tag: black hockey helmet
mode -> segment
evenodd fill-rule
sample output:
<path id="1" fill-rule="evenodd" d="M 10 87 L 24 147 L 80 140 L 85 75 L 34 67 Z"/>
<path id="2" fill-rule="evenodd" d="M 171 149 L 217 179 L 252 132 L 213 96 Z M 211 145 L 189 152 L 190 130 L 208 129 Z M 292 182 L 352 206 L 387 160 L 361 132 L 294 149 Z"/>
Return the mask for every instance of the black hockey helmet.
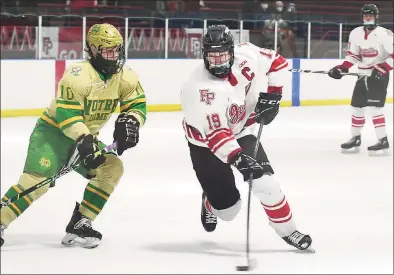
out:
<path id="1" fill-rule="evenodd" d="M 361 12 L 361 17 L 363 24 L 366 29 L 372 30 L 376 28 L 379 16 L 379 11 L 378 7 L 374 4 L 366 4 L 362 7 Z M 367 14 L 369 14 L 374 15 L 375 19 L 374 21 L 364 22 L 363 16 Z"/>
<path id="2" fill-rule="evenodd" d="M 207 28 L 207 33 L 204 35 L 202 43 L 202 52 L 205 65 L 206 69 L 213 75 L 217 77 L 224 77 L 229 75 L 231 71 L 231 68 L 234 62 L 234 39 L 228 27 L 224 25 L 212 25 Z"/>

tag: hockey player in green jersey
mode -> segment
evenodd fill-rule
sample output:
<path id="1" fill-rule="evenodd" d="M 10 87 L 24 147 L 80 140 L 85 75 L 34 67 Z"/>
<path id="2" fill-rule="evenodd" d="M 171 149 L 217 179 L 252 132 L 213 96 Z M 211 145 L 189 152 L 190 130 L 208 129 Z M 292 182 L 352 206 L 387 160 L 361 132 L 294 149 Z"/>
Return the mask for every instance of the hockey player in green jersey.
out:
<path id="1" fill-rule="evenodd" d="M 115 27 L 109 24 L 95 24 L 89 30 L 87 36 L 86 50 L 89 54 L 89 59 L 74 63 L 68 67 L 59 83 L 56 97 L 38 120 L 36 125 L 30 137 L 28 150 L 24 168 L 17 184 L 12 186 L 5 194 L 1 200 L 6 201 L 10 198 L 58 172 L 67 162 L 70 151 L 77 150 L 83 163 L 76 171 L 89 180 L 84 192 L 81 203 L 77 203 L 69 223 L 66 228 L 66 235 L 61 242 L 65 245 L 70 246 L 78 243 L 87 248 L 93 248 L 98 246 L 102 238 L 102 234 L 92 228 L 92 222 L 100 213 L 123 174 L 123 165 L 118 155 L 122 155 L 124 151 L 137 145 L 139 138 L 139 128 L 144 124 L 146 117 L 146 98 L 136 73 L 125 65 L 125 56 L 123 44 L 123 37 Z M 35 201 L 39 198 L 50 188 L 46 185 L 1 209 L 1 233 Z M 102 154 L 98 152 L 106 146 L 97 139 L 99 131 L 106 123 L 117 108 L 119 103 L 121 112 L 115 122 L 113 137 L 117 144 L 117 154 L 113 152 Z M 1 239 L 1 245 L 5 240 Z"/>

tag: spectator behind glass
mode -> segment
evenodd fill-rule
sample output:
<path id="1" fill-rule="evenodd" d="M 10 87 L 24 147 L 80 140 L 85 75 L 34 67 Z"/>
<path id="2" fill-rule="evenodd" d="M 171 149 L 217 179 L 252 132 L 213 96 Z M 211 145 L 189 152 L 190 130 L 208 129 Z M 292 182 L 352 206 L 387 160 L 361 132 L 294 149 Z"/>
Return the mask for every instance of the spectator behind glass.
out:
<path id="1" fill-rule="evenodd" d="M 265 2 L 261 2 L 260 5 L 260 12 L 264 13 L 268 13 L 270 12 L 269 9 L 269 4 Z"/>
<path id="2" fill-rule="evenodd" d="M 296 21 L 297 19 L 297 15 L 295 5 L 294 3 L 290 3 L 287 8 L 285 10 L 284 5 L 282 1 L 276 1 L 275 5 L 275 9 L 274 13 L 277 20 L 281 19 L 285 21 L 286 25 L 286 27 L 283 26 L 283 29 L 280 31 L 283 36 L 283 41 L 284 39 L 287 43 L 289 47 L 292 57 L 298 57 L 296 50 L 296 37 L 295 33 L 297 29 Z"/>
<path id="3" fill-rule="evenodd" d="M 289 3 L 289 4 L 287 8 L 283 13 L 283 18 L 288 24 L 288 28 L 289 28 L 287 36 L 288 42 L 289 47 L 293 57 L 298 57 L 296 49 L 296 44 L 297 18 L 297 13 L 296 8 L 294 3 Z"/>
<path id="4" fill-rule="evenodd" d="M 202 0 L 197 1 L 199 2 L 199 6 L 200 10 L 202 8 L 210 8 L 206 6 L 204 1 Z"/>
<path id="5" fill-rule="evenodd" d="M 264 25 L 262 33 L 263 39 L 263 43 L 262 47 L 270 49 L 274 49 L 275 41 L 275 22 L 277 22 L 277 52 L 281 54 L 282 54 L 283 45 L 285 38 L 286 40 L 286 35 L 288 28 L 287 24 L 281 17 L 281 15 L 273 13 L 270 19 L 264 21 Z"/>
<path id="6" fill-rule="evenodd" d="M 160 0 L 161 1 L 156 1 L 156 11 L 160 14 L 165 14 L 167 11 L 167 6 L 166 1 Z"/>
<path id="7" fill-rule="evenodd" d="M 275 8 L 274 12 L 275 14 L 279 14 L 282 15 L 283 11 L 284 5 L 282 1 L 276 1 L 275 4 Z"/>

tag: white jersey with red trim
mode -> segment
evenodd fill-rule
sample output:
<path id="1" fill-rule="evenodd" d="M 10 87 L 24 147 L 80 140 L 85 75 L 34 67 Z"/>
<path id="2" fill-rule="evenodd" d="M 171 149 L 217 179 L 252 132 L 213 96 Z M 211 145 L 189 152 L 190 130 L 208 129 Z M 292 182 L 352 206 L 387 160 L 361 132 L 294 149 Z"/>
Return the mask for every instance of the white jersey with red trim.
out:
<path id="1" fill-rule="evenodd" d="M 247 127 L 255 123 L 254 111 L 260 93 L 274 92 L 281 93 L 287 79 L 286 75 L 288 63 L 285 58 L 272 50 L 260 48 L 250 43 L 242 43 L 235 46 L 234 53 L 234 62 L 230 76 L 222 79 L 215 77 L 207 71 L 203 62 L 192 73 L 183 85 L 181 93 L 181 103 L 184 114 L 183 126 L 187 140 L 194 145 L 210 148 L 215 155 L 224 162 L 228 163 L 233 156 L 241 150 L 236 139 L 247 134 Z"/>
<path id="2" fill-rule="evenodd" d="M 383 68 L 387 71 L 393 70 L 393 32 L 383 27 L 378 26 L 369 33 L 365 30 L 363 25 L 352 30 L 349 37 L 347 54 L 345 59 L 353 65 L 358 64 L 359 72 L 370 76 L 373 69 L 377 66 Z"/>

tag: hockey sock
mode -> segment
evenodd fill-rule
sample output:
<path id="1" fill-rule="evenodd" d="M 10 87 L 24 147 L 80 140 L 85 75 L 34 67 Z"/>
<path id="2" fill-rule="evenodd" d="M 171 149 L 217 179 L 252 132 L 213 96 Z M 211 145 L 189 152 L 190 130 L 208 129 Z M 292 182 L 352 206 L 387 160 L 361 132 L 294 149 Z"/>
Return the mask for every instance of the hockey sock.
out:
<path id="1" fill-rule="evenodd" d="M 121 160 L 117 156 L 110 154 L 106 154 L 106 161 L 95 170 L 95 174 L 88 184 L 85 189 L 84 195 L 79 210 L 82 214 L 88 218 L 93 221 L 102 210 L 107 201 L 114 190 L 120 179 L 123 173 L 123 166 Z"/>
<path id="2" fill-rule="evenodd" d="M 272 226 L 279 236 L 283 237 L 289 235 L 295 231 L 296 227 L 292 217 L 292 213 L 289 205 L 284 194 L 281 189 L 279 183 L 272 177 L 274 176 L 264 175 L 263 177 L 258 179 L 254 180 L 252 190 L 254 194 L 260 201 L 268 217 L 270 225 Z"/>
<path id="3" fill-rule="evenodd" d="M 102 210 L 110 196 L 109 190 L 106 191 L 102 190 L 108 188 L 103 188 L 103 184 L 98 184 L 93 181 L 88 183 L 85 189 L 83 199 L 81 203 L 80 210 L 81 213 L 88 218 L 93 221 Z"/>
<path id="4" fill-rule="evenodd" d="M 383 108 L 379 107 L 370 107 L 369 106 L 372 117 L 372 119 L 375 129 L 376 135 L 378 139 L 381 139 L 387 136 L 386 132 L 385 117 L 385 116 L 383 112 Z"/>
<path id="5" fill-rule="evenodd" d="M 352 137 L 361 135 L 361 132 L 363 127 L 365 123 L 365 119 L 364 112 L 363 108 L 353 107 L 351 107 L 352 111 L 352 122 L 351 131 Z"/>
<path id="6" fill-rule="evenodd" d="M 44 186 L 12 203 L 9 206 L 1 208 L 1 223 L 4 227 L 8 227 L 8 225 L 23 213 L 31 204 L 45 193 L 48 189 L 50 185 L 44 185 Z M 15 196 L 27 189 L 40 182 L 45 179 L 45 178 L 25 173 L 23 173 L 20 178 L 18 184 L 12 186 L 5 194 L 2 199 L 2 201 L 6 201 L 10 198 Z"/>

